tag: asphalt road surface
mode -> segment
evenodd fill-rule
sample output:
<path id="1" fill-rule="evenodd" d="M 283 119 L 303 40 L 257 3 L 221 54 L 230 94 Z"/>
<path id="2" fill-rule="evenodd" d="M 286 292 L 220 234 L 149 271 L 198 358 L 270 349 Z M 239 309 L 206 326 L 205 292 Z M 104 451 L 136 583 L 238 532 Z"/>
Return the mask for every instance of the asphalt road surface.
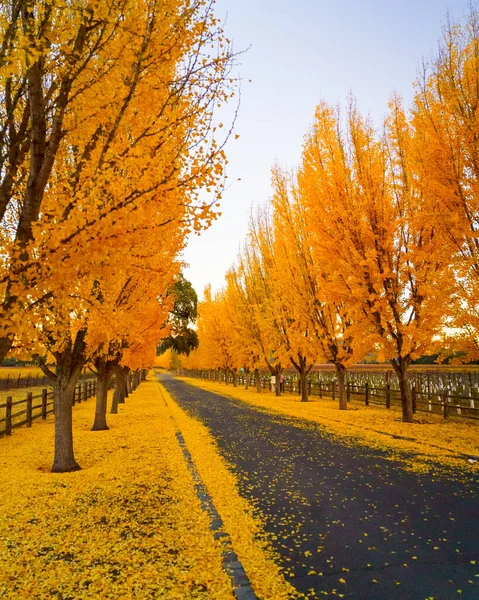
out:
<path id="1" fill-rule="evenodd" d="M 364 600 L 420 600 L 479 599 L 479 478 L 470 476 L 460 479 L 408 473 L 378 450 L 347 446 L 318 425 L 269 413 L 245 403 L 205 391 L 165 375 L 159 375 L 160 380 L 181 408 L 204 424 L 216 440 L 220 451 L 238 478 L 240 493 L 254 504 L 265 520 L 265 527 L 293 586 L 311 598 L 339 597 Z"/>

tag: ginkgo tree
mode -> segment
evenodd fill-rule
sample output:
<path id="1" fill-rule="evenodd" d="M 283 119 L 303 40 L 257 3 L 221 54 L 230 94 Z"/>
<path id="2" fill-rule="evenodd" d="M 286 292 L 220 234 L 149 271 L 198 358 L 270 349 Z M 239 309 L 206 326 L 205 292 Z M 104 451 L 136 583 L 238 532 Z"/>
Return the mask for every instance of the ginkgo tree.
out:
<path id="1" fill-rule="evenodd" d="M 199 345 L 202 350 L 202 354 L 206 359 L 208 367 L 224 371 L 225 381 L 227 384 L 230 373 L 235 387 L 237 384 L 237 376 L 238 370 L 241 366 L 238 362 L 234 344 L 234 332 L 232 319 L 228 309 L 226 296 L 223 289 L 213 294 L 209 285 L 204 292 L 204 300 L 199 304 L 198 317 L 198 331 Z"/>
<path id="2" fill-rule="evenodd" d="M 321 224 L 317 222 L 314 207 L 321 199 L 322 190 L 317 189 L 318 181 L 306 166 L 297 174 L 287 173 L 276 167 L 273 171 L 273 204 L 276 235 L 284 249 L 282 255 L 282 263 L 277 275 L 281 291 L 278 300 L 284 303 L 291 323 L 290 335 L 296 336 L 296 344 L 299 350 L 297 364 L 291 359 L 301 376 L 303 398 L 308 399 L 305 390 L 307 372 L 317 360 L 335 364 L 338 382 L 339 408 L 345 410 L 347 406 L 345 387 L 345 370 L 354 363 L 361 361 L 370 349 L 371 340 L 363 321 L 359 327 L 353 316 L 353 312 L 349 302 L 341 300 L 337 292 L 333 274 L 329 268 L 330 262 L 317 255 L 319 245 L 317 237 L 322 235 Z M 306 369 L 306 359 L 309 355 L 310 363 Z"/>
<path id="3" fill-rule="evenodd" d="M 290 364 L 298 371 L 300 382 L 302 401 L 308 401 L 308 392 L 307 377 L 318 355 L 317 347 L 313 342 L 309 323 L 300 307 L 301 300 L 298 295 L 298 267 L 297 258 L 291 236 L 291 222 L 287 222 L 280 210 L 280 192 L 277 186 L 278 169 L 273 172 L 273 187 L 274 191 L 272 204 L 257 220 L 252 222 L 252 242 L 260 259 L 261 270 L 256 274 L 260 275 L 265 292 L 262 298 L 261 308 L 258 312 L 260 326 L 269 338 L 278 340 L 274 355 L 284 365 Z M 280 393 L 280 386 L 276 385 L 276 390 Z"/>
<path id="4" fill-rule="evenodd" d="M 448 287 L 451 281 L 451 273 L 436 226 L 431 221 L 415 176 L 411 150 L 412 132 L 399 100 L 392 101 L 383 137 L 378 135 L 369 121 L 361 117 L 353 102 L 349 105 L 345 134 L 341 128 L 340 115 L 325 103 L 318 105 L 314 124 L 305 142 L 302 168 L 305 176 L 315 182 L 317 194 L 309 209 L 314 216 L 318 233 L 314 246 L 317 259 L 327 265 L 336 286 L 337 297 L 348 306 L 356 319 L 375 331 L 378 355 L 390 360 L 399 380 L 404 421 L 413 421 L 411 389 L 408 378 L 408 370 L 412 360 L 434 349 L 443 330 L 448 312 Z"/>
<path id="5" fill-rule="evenodd" d="M 0 115 L 4 135 L 1 191 L 3 260 L 0 281 L 3 287 L 0 356 L 5 356 L 16 334 L 15 312 L 23 312 L 21 290 L 36 284 L 35 271 L 39 266 L 37 246 L 40 240 L 45 247 L 44 260 L 60 253 L 60 261 L 76 246 L 93 241 L 98 232 L 97 223 L 105 230 L 114 227 L 155 194 L 182 186 L 187 192 L 192 227 L 200 228 L 215 216 L 210 206 L 196 196 L 202 185 L 214 190 L 222 179 L 223 143 L 213 122 L 214 109 L 232 95 L 229 73 L 234 57 L 213 11 L 213 1 L 185 2 L 178 0 L 100 2 L 92 3 L 31 2 L 27 7 L 20 2 L 3 9 L 1 24 L 5 39 L 1 81 L 6 102 Z"/>
<path id="6" fill-rule="evenodd" d="M 166 0 L 159 2 L 124 2 L 115 28 L 114 16 L 102 12 L 106 22 L 104 34 L 115 44 L 94 55 L 92 64 L 82 72 L 86 78 L 97 65 L 102 89 L 78 78 L 67 112 L 62 113 L 62 135 L 43 187 L 31 200 L 18 196 L 7 204 L 2 233 L 3 250 L 4 340 L 13 341 L 37 354 L 54 358 L 54 372 L 44 361 L 42 365 L 54 384 L 56 429 L 54 471 L 66 471 L 78 468 L 74 458 L 71 428 L 72 392 L 83 365 L 99 349 L 89 347 L 87 337 L 95 312 L 114 302 L 114 295 L 104 304 L 109 277 L 125 279 L 139 257 L 147 273 L 157 249 L 148 243 L 135 261 L 129 258 L 130 248 L 140 248 L 139 240 L 161 235 L 166 260 L 171 262 L 182 247 L 186 233 L 208 226 L 215 217 L 214 207 L 199 198 L 200 187 L 220 191 L 223 181 L 224 152 L 213 122 L 214 109 L 231 95 L 228 73 L 233 57 L 209 2 L 186 3 Z M 42 145 L 32 141 L 24 160 L 46 160 L 52 151 L 43 131 Z M 55 73 L 43 72 L 44 87 L 52 81 L 52 93 L 56 93 Z M 50 47 L 38 48 L 40 69 L 48 62 L 42 54 Z M 165 288 L 158 286 L 154 292 L 162 296 L 173 281 L 170 277 Z M 45 14 L 45 19 L 54 19 L 59 6 L 51 4 L 52 13 Z M 34 17 L 44 14 L 39 8 Z M 34 93 L 29 85 L 26 94 Z M 111 265 L 118 271 L 114 276 Z"/>
<path id="7" fill-rule="evenodd" d="M 241 292 L 249 307 L 248 324 L 249 331 L 256 336 L 252 339 L 253 345 L 253 356 L 259 355 L 263 364 L 275 378 L 278 383 L 284 368 L 285 355 L 282 351 L 283 335 L 281 324 L 284 314 L 276 314 L 273 307 L 274 275 L 272 268 L 274 260 L 272 245 L 269 216 L 267 209 L 263 208 L 258 210 L 256 217 L 251 216 L 247 238 L 238 260 L 236 285 Z M 280 386 L 276 385 L 276 396 L 281 394 Z"/>
<path id="8" fill-rule="evenodd" d="M 479 354 L 479 306 L 477 301 L 479 290 L 479 125 L 479 11 L 472 6 L 468 18 L 463 25 L 450 23 L 445 27 L 438 52 L 417 83 L 412 116 L 414 158 L 417 182 L 428 206 L 428 215 L 442 241 L 446 253 L 454 268 L 454 309 L 451 313 L 450 325 L 455 333 L 453 343 L 458 350 L 467 350 L 469 358 L 477 358 Z"/>

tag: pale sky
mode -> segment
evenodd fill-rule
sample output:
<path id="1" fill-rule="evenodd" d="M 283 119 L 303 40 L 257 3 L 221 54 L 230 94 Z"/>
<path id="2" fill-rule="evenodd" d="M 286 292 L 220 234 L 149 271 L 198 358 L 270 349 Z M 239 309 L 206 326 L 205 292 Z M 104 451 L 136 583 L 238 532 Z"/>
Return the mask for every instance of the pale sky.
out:
<path id="1" fill-rule="evenodd" d="M 184 254 L 185 261 L 190 265 L 185 274 L 201 297 L 206 284 L 211 283 L 215 291 L 223 286 L 225 273 L 234 262 L 247 231 L 248 220 L 252 207 L 266 202 L 270 196 L 270 169 L 276 163 L 291 169 L 299 164 L 303 138 L 312 122 L 316 105 L 322 100 L 335 104 L 344 104 L 351 91 L 356 96 L 359 108 L 379 125 L 387 109 L 387 102 L 394 90 L 402 95 L 406 106 L 411 103 L 413 82 L 423 61 L 436 51 L 447 14 L 454 20 L 462 20 L 468 12 L 469 0 L 229 0 L 217 0 L 217 16 L 227 17 L 225 29 L 236 51 L 251 47 L 242 57 L 236 71 L 242 77 L 241 103 L 236 131 L 241 137 L 227 147 L 229 187 L 222 198 L 222 216 L 205 232 L 192 238 Z"/>

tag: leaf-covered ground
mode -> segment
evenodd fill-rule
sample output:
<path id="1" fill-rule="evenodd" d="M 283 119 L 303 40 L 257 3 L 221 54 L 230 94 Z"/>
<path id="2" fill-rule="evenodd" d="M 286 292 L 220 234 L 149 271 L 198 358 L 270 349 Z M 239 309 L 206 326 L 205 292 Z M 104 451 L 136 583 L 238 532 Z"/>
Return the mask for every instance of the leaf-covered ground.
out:
<path id="1" fill-rule="evenodd" d="M 196 379 L 180 378 L 203 389 L 238 399 L 266 410 L 319 423 L 330 432 L 340 436 L 347 443 L 359 444 L 391 451 L 391 457 L 400 461 L 408 469 L 419 472 L 435 471 L 438 466 L 456 469 L 462 471 L 479 473 L 479 461 L 472 462 L 458 454 L 479 456 L 479 423 L 444 419 L 440 416 L 417 413 L 414 424 L 402 423 L 400 411 L 371 405 L 367 406 L 353 402 L 347 411 L 338 411 L 338 402 L 328 398 L 319 399 L 313 396 L 309 403 L 301 403 L 297 395 L 287 394 L 277 397 L 270 392 L 258 393 L 253 389 L 245 390 L 244 388 Z"/>
<path id="2" fill-rule="evenodd" d="M 298 597 L 296 590 L 286 581 L 278 565 L 280 554 L 271 552 L 270 539 L 265 537 L 260 521 L 254 518 L 252 505 L 238 494 L 237 488 L 238 482 L 219 452 L 214 439 L 203 424 L 192 418 L 175 403 L 162 385 L 161 390 L 175 421 L 183 436 L 199 473 L 211 496 L 224 524 L 225 529 L 231 538 L 232 545 L 242 564 L 258 598 L 266 600 L 284 600 Z"/>
<path id="3" fill-rule="evenodd" d="M 332 435 L 328 428 L 309 420 L 295 418 L 226 396 L 232 389 L 221 386 L 223 394 L 214 393 L 162 375 L 162 382 L 181 408 L 194 419 L 206 426 L 237 479 L 241 495 L 255 506 L 293 586 L 307 598 L 337 597 L 374 600 L 449 600 L 453 598 L 476 600 L 479 596 L 479 538 L 477 534 L 479 482 L 477 474 L 461 471 L 461 477 L 452 477 L 448 468 L 444 477 L 439 473 L 416 473 L 404 469 L 404 452 L 396 451 L 398 461 L 386 450 L 352 442 L 350 435 Z M 278 402 L 274 397 L 267 398 L 265 402 Z"/>
<path id="4" fill-rule="evenodd" d="M 175 435 L 174 427 L 156 384 L 152 378 L 144 383 L 128 398 L 119 415 L 109 416 L 110 431 L 90 432 L 94 407 L 93 399 L 74 408 L 74 423 L 77 458 L 84 470 L 69 474 L 51 474 L 53 435 L 52 417 L 43 423 L 35 423 L 31 429 L 18 429 L 11 438 L 0 439 L 0 597 L 15 599 L 32 598 L 38 599 L 79 600 L 84 598 L 145 599 L 233 598 L 230 583 L 222 568 L 221 550 L 212 537 L 207 517 L 202 511 Z"/>

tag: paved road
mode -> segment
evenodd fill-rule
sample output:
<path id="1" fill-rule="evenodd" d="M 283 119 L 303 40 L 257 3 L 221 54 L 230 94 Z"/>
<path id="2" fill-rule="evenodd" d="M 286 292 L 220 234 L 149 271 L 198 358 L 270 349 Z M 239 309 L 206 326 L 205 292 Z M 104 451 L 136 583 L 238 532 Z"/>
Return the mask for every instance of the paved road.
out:
<path id="1" fill-rule="evenodd" d="M 463 482 L 408 473 L 377 451 L 345 446 L 319 426 L 267 413 L 242 402 L 204 391 L 162 374 L 161 381 L 179 405 L 191 415 L 204 423 L 217 441 L 220 451 L 237 476 L 241 494 L 252 502 L 266 519 L 266 527 L 295 588 L 313 598 L 333 597 L 344 593 L 344 598 L 364 600 L 420 600 L 479 599 L 479 479 L 470 477 Z"/>

